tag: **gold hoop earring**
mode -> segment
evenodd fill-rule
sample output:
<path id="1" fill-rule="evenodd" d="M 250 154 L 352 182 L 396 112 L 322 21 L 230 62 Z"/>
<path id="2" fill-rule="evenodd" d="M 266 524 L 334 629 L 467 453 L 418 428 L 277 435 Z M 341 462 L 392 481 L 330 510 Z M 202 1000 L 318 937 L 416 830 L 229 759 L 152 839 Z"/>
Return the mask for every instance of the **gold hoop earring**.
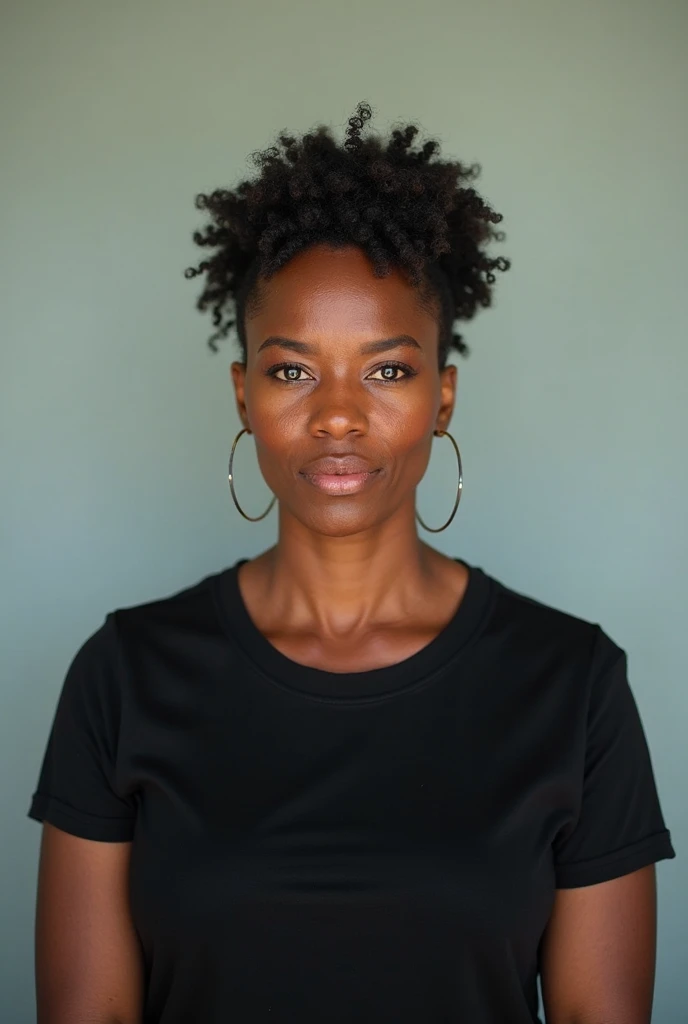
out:
<path id="1" fill-rule="evenodd" d="M 440 437 L 445 436 L 449 438 L 454 448 L 458 464 L 458 471 L 459 477 L 456 497 L 453 509 L 447 521 L 440 528 L 432 528 L 426 525 L 416 509 L 416 518 L 423 528 L 430 532 L 435 533 L 441 532 L 449 526 L 455 516 L 460 500 L 462 494 L 463 482 L 462 461 L 458 445 L 452 435 L 447 431 L 435 430 L 433 436 Z"/>
<path id="2" fill-rule="evenodd" d="M 274 495 L 268 507 L 264 513 L 257 517 L 251 517 L 244 512 L 239 503 L 235 491 L 234 484 L 233 463 L 235 450 L 239 440 L 244 433 L 252 433 L 248 428 L 243 428 L 237 435 L 234 440 L 229 458 L 228 479 L 232 498 L 240 514 L 246 519 L 252 522 L 256 522 L 261 520 L 267 516 L 275 503 L 276 499 Z"/>

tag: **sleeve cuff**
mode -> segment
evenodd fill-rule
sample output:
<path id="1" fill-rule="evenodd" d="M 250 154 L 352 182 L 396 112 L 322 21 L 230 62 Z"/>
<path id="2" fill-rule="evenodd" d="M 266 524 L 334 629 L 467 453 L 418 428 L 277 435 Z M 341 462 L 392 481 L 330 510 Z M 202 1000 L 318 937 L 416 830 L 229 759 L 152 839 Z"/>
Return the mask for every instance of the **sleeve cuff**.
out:
<path id="1" fill-rule="evenodd" d="M 576 888 L 600 883 L 633 872 L 658 861 L 676 857 L 668 829 L 633 844 L 599 857 L 573 863 L 555 865 L 556 888 Z"/>
<path id="2" fill-rule="evenodd" d="M 70 834 L 90 840 L 116 842 L 129 841 L 133 838 L 135 818 L 125 817 L 98 817 L 76 809 L 66 804 L 57 798 L 43 794 L 35 793 L 27 817 L 40 822 L 47 822 Z"/>

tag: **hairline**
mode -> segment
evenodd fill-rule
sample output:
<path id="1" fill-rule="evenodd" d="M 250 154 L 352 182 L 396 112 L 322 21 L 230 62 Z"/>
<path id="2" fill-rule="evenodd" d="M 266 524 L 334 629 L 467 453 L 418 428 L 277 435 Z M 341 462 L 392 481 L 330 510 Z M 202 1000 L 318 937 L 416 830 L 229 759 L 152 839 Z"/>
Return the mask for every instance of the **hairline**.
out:
<path id="1" fill-rule="evenodd" d="M 237 293 L 236 306 L 236 328 L 242 355 L 245 359 L 247 352 L 246 324 L 260 314 L 267 300 L 265 285 L 275 273 L 287 266 L 295 257 L 323 243 L 315 240 L 311 245 L 296 252 L 280 267 L 267 276 L 261 273 L 259 257 L 255 257 L 246 273 Z M 451 325 L 444 323 L 443 302 L 440 283 L 433 276 L 433 270 L 428 267 L 424 269 L 421 281 L 417 283 L 410 282 L 414 290 L 419 308 L 438 321 L 438 361 L 441 370 L 446 364 L 449 350 L 449 340 L 442 341 L 443 330 Z M 337 247 L 341 248 L 350 247 L 366 252 L 364 247 L 352 242 Z M 399 263 L 392 264 L 404 274 L 407 270 Z M 443 273 L 437 265 L 434 269 L 434 274 Z M 239 314 L 243 314 L 241 324 Z"/>

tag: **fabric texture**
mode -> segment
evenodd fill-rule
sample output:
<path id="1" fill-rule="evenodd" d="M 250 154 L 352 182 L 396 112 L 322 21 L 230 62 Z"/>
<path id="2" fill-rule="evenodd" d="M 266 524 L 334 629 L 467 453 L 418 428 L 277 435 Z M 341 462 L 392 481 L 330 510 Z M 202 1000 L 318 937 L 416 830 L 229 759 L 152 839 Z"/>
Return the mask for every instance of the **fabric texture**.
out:
<path id="1" fill-rule="evenodd" d="M 472 565 L 466 594 L 447 625 L 429 645 L 396 665 L 360 673 L 333 673 L 297 664 L 274 648 L 252 623 L 236 578 L 242 560 L 169 598 L 112 612 L 77 653 L 64 680 L 29 816 L 91 841 L 132 841 L 130 899 L 145 959 L 145 1024 L 318 1022 L 530 1024 L 537 1020 L 539 945 L 557 889 L 593 885 L 675 855 L 659 802 L 647 743 L 627 674 L 626 653 L 599 627 L 519 594 Z"/>

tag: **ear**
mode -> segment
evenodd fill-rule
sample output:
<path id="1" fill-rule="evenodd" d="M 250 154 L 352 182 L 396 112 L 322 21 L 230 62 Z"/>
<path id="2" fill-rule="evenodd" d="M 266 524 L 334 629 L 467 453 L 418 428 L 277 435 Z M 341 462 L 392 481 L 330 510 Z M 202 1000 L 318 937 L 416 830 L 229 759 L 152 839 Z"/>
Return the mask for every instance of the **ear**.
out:
<path id="1" fill-rule="evenodd" d="M 444 369 L 440 371 L 440 405 L 438 411 L 436 425 L 435 429 L 442 430 L 447 430 L 452 416 L 455 403 L 457 379 L 457 367 L 453 364 L 448 364 Z"/>
<path id="2" fill-rule="evenodd" d="M 245 390 L 246 364 L 234 361 L 231 365 L 231 373 L 234 386 L 237 410 L 239 417 L 243 427 L 250 429 L 250 425 L 248 421 L 245 399 Z"/>

